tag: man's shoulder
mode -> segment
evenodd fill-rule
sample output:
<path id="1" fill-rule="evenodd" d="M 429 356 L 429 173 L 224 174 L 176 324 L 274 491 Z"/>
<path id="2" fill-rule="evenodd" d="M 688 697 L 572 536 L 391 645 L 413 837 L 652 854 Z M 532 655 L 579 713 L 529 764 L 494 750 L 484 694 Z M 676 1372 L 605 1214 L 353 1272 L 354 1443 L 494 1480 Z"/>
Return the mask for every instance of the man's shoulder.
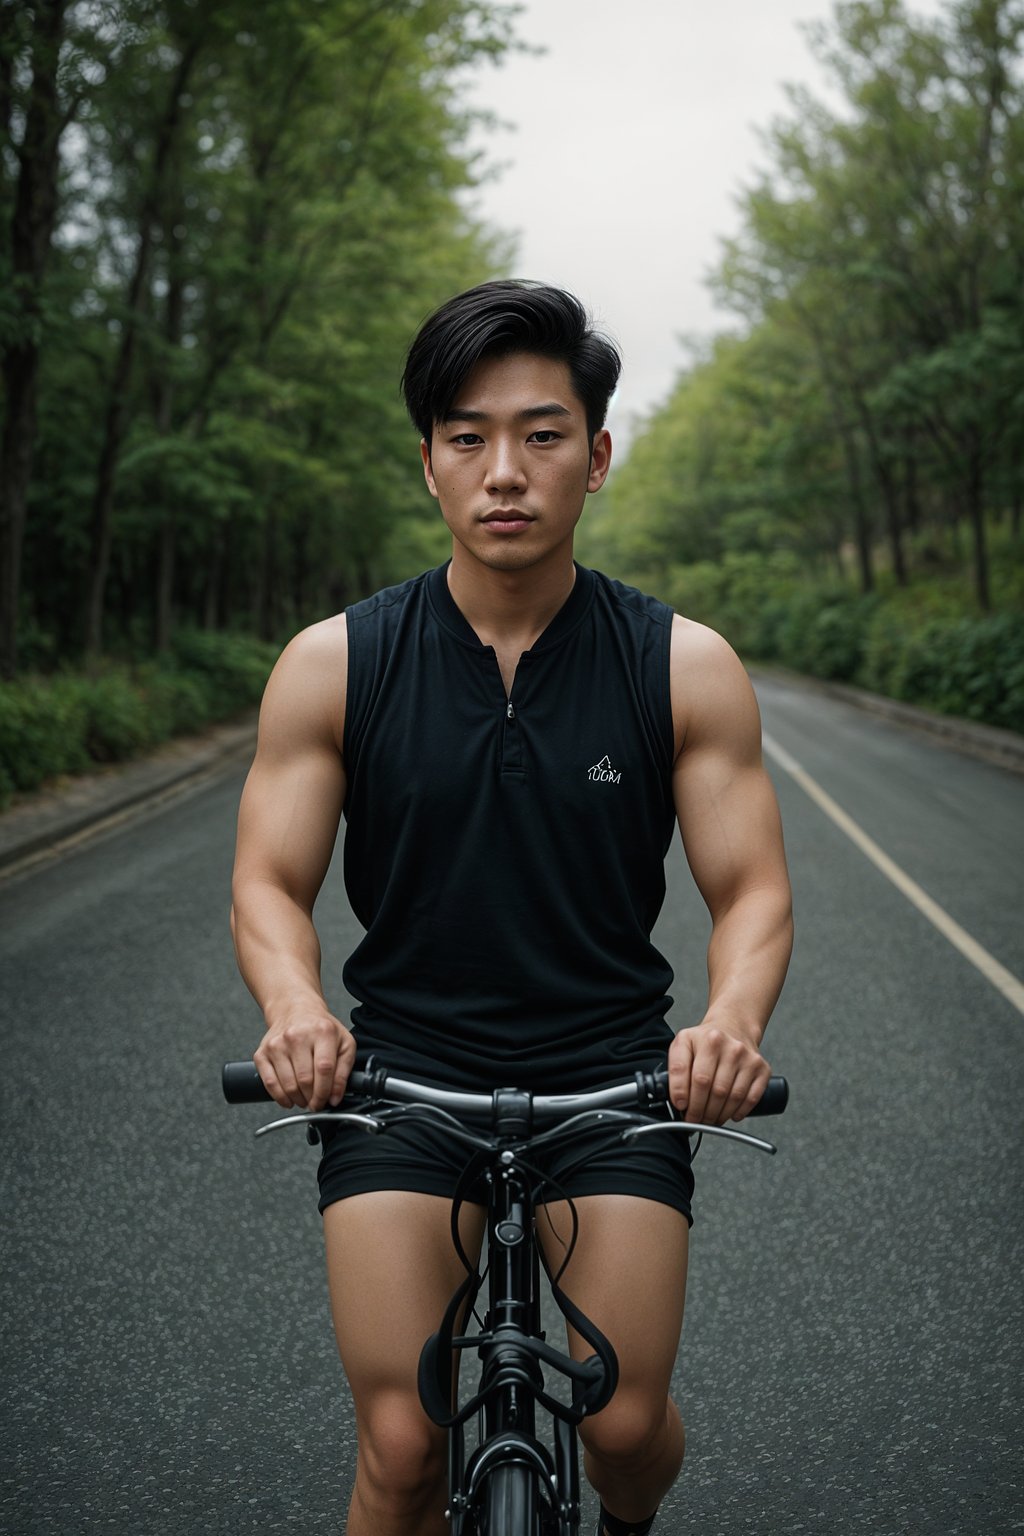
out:
<path id="1" fill-rule="evenodd" d="M 672 653 L 673 674 L 682 674 L 709 679 L 714 684 L 748 678 L 745 669 L 737 654 L 725 637 L 713 628 L 677 613 L 672 613 Z"/>
<path id="2" fill-rule="evenodd" d="M 347 651 L 347 615 L 343 612 L 315 623 L 298 632 L 288 643 L 278 663 L 278 669 L 292 671 L 299 669 L 306 671 L 323 667 L 330 667 L 339 660 L 343 660 Z"/>
<path id="3" fill-rule="evenodd" d="M 670 629 L 673 619 L 673 610 L 660 599 L 618 579 L 593 569 L 590 573 L 594 580 L 595 588 L 608 608 L 624 617 L 647 621 Z"/>
<path id="4" fill-rule="evenodd" d="M 756 721 L 757 708 L 750 679 L 739 657 L 725 638 L 710 627 L 676 614 L 673 618 L 670 668 L 672 701 L 678 753 L 683 741 L 695 738 L 695 728 L 704 723 L 717 728 L 729 720 Z"/>
<path id="5" fill-rule="evenodd" d="M 404 608 L 411 602 L 417 601 L 423 593 L 428 579 L 433 572 L 427 571 L 396 584 L 381 589 L 371 595 L 347 606 L 345 613 L 350 625 L 384 614 L 392 610 Z"/>

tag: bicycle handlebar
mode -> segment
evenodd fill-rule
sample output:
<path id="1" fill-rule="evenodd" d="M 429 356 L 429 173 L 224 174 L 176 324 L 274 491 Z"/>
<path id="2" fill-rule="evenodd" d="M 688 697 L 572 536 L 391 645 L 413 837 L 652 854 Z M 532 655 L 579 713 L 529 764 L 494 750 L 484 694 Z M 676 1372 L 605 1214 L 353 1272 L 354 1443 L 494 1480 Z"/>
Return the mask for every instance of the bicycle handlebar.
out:
<path id="1" fill-rule="evenodd" d="M 652 1074 L 639 1073 L 632 1079 L 612 1086 L 583 1093 L 533 1096 L 533 1112 L 536 1123 L 541 1123 L 584 1111 L 666 1102 L 669 1075 L 662 1070 Z M 357 1098 L 360 1094 L 430 1104 L 458 1115 L 490 1118 L 493 1106 L 492 1095 L 437 1088 L 385 1074 L 354 1071 L 350 1076 L 347 1093 Z M 249 1060 L 224 1064 L 222 1080 L 225 1099 L 232 1104 L 270 1102 L 270 1097 L 253 1062 Z M 771 1077 L 761 1099 L 751 1112 L 751 1117 L 783 1113 L 788 1103 L 789 1085 L 785 1077 Z"/>

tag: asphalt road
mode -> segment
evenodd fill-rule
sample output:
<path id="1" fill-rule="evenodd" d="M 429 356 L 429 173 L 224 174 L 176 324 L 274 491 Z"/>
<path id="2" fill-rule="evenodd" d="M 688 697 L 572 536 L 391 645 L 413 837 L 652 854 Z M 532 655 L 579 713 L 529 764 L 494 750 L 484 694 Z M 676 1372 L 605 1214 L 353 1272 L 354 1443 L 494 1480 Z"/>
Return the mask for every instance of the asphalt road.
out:
<path id="1" fill-rule="evenodd" d="M 239 774 L 0 889 L 0 957 L 7 1003 L 2 1082 L 3 1351 L 0 1531 L 14 1535 L 340 1532 L 353 1463 L 353 1427 L 329 1326 L 315 1195 L 315 1154 L 300 1137 L 251 1141 L 259 1109 L 226 1109 L 219 1096 L 219 1062 L 252 1051 L 260 1021 L 235 972 L 225 920 Z M 1022 1267 L 1021 1108 L 1024 1085 L 1024 1017 L 935 930 L 783 771 L 775 769 L 796 892 L 799 937 L 790 979 L 769 1035 L 772 1063 L 793 1081 L 792 1108 L 772 1129 L 778 1158 L 707 1142 L 700 1153 L 688 1310 L 676 1384 L 691 1440 L 687 1468 L 657 1528 L 668 1533 L 869 1533 L 873 1536 L 980 1536 L 1021 1530 Z M 767 681 L 760 687 L 767 730 L 841 806 L 1001 964 L 1024 976 L 1024 781 L 811 693 Z M 676 970 L 677 1023 L 699 1017 L 707 920 L 677 853 L 659 937 Z M 340 965 L 356 930 L 334 869 L 318 906 L 329 991 L 341 1006 Z"/>

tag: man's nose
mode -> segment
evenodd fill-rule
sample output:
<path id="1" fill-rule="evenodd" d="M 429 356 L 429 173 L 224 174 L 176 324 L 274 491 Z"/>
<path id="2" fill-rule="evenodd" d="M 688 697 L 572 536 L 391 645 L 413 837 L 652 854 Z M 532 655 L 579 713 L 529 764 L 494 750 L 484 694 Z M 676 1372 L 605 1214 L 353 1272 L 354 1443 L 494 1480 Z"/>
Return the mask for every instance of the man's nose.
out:
<path id="1" fill-rule="evenodd" d="M 488 465 L 488 490 L 498 492 L 525 488 L 525 470 L 516 445 L 507 439 L 495 439 L 492 445 L 492 451 Z"/>

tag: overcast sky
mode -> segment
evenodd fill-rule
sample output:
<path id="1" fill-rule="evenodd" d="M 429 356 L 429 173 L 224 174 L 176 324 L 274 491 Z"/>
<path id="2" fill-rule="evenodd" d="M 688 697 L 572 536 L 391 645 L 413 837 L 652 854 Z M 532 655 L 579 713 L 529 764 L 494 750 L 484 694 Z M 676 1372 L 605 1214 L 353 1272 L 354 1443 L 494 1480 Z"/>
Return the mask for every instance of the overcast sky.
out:
<path id="1" fill-rule="evenodd" d="M 520 234 L 515 275 L 555 282 L 578 293 L 624 350 L 625 373 L 609 424 L 622 448 L 634 418 L 664 400 L 684 359 L 678 336 L 736 328 L 737 319 L 715 308 L 702 279 L 718 259 L 720 238 L 739 228 L 734 194 L 767 160 L 756 133 L 787 108 L 783 82 L 802 82 L 827 97 L 826 78 L 809 49 L 798 23 L 831 16 L 831 0 L 536 0 L 527 0 L 517 25 L 518 37 L 547 50 L 539 57 L 513 56 L 499 67 L 480 67 L 470 98 L 515 126 L 476 137 L 476 142 L 504 171 L 474 194 L 474 205 L 490 224 Z M 942 0 L 914 0 L 912 11 L 932 16 L 949 8 Z"/>

